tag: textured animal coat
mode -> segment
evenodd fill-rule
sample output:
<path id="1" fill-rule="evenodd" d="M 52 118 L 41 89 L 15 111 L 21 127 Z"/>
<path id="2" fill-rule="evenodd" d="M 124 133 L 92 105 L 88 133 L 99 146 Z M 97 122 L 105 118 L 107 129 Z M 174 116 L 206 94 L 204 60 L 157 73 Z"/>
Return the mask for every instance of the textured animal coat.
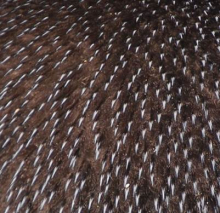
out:
<path id="1" fill-rule="evenodd" d="M 220 87 L 219 83 L 220 71 L 220 8 L 218 0 L 189 0 L 185 1 L 157 0 L 97 0 L 53 0 L 7 0 L 1 1 L 0 10 L 0 212 L 10 213 L 15 212 L 28 213 L 41 212 L 48 213 L 89 212 L 144 213 L 151 212 L 170 213 L 185 212 L 190 213 L 199 212 L 220 213 Z"/>

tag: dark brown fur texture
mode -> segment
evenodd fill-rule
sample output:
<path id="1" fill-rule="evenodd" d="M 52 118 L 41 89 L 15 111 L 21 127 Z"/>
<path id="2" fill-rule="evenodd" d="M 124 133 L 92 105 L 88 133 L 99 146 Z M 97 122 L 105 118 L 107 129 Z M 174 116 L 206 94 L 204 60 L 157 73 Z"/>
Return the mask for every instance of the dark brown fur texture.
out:
<path id="1" fill-rule="evenodd" d="M 24 213 L 31 212 L 66 213 L 70 212 L 113 213 L 142 213 L 153 212 L 168 213 L 220 212 L 220 96 L 219 92 L 220 62 L 220 8 L 218 0 L 190 0 L 186 1 L 156 0 L 83 0 L 49 0 L 8 0 L 1 1 L 0 10 L 0 212 L 5 213 L 19 212 Z"/>

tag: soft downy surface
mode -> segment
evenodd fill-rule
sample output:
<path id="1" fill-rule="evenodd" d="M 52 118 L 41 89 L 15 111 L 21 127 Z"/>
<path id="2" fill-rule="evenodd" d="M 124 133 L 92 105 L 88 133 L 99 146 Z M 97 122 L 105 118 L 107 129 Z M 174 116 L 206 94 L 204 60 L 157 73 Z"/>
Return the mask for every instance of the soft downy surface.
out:
<path id="1" fill-rule="evenodd" d="M 220 32 L 219 1 L 215 0 L 206 1 L 196 0 L 181 1 L 159 0 L 122 0 L 118 1 L 108 0 L 56 0 L 52 1 L 40 0 L 9 0 L 1 1 L 0 12 L 0 181 L 0 212 L 45 212 L 58 213 L 74 212 L 78 213 L 93 212 L 143 213 L 148 212 L 188 212 L 220 212 L 219 160 L 220 152 L 220 109 L 219 90 Z"/>

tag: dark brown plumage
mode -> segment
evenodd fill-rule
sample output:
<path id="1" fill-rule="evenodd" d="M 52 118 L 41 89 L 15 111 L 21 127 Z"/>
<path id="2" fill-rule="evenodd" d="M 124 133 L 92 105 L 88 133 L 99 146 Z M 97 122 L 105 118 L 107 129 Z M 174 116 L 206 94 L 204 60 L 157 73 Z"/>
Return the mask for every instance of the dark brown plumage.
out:
<path id="1" fill-rule="evenodd" d="M 0 181 L 0 212 L 78 212 L 104 212 L 136 212 L 140 213 L 151 212 L 192 212 L 220 212 L 220 158 L 220 105 L 219 90 L 220 32 L 219 1 L 215 0 L 206 1 L 190 0 L 186 1 L 154 0 L 127 0 L 115 1 L 107 0 L 61 1 L 32 0 L 26 1 L 7 0 L 2 2 L 0 9 Z"/>

